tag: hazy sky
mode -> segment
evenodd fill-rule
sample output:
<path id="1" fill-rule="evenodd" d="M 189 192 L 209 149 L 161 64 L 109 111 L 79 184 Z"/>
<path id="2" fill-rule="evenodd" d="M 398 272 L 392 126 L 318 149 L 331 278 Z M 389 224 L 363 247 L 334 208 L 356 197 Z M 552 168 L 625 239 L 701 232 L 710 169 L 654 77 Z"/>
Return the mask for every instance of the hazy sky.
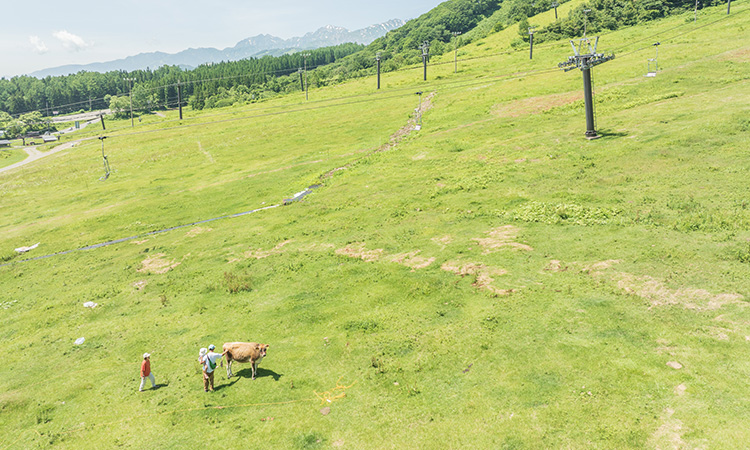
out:
<path id="1" fill-rule="evenodd" d="M 0 77 L 10 77 L 62 65 L 110 61 L 145 52 L 159 51 L 174 53 L 193 47 L 212 47 L 220 49 L 233 46 L 242 39 L 261 34 L 269 34 L 284 38 L 303 35 L 329 24 L 354 30 L 396 18 L 404 20 L 417 17 L 439 4 L 443 0 L 354 0 L 273 0 L 269 1 L 247 0 L 123 0 L 119 1 L 95 0 L 60 1 L 56 0 L 8 0 L 0 8 Z"/>

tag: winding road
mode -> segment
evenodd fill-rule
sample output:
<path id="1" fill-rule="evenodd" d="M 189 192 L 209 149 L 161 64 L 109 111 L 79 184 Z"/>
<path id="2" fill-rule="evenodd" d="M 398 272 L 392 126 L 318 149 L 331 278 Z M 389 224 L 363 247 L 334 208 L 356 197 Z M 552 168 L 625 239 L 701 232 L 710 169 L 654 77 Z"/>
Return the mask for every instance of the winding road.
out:
<path id="1" fill-rule="evenodd" d="M 24 150 L 28 155 L 26 159 L 11 165 L 1 168 L 0 169 L 0 173 L 2 173 L 14 169 L 59 152 L 73 147 L 81 141 L 72 141 L 60 145 L 47 152 L 41 152 L 34 146 L 25 147 Z"/>
<path id="2" fill-rule="evenodd" d="M 36 146 L 28 146 L 23 149 L 28 155 L 27 158 L 17 163 L 1 168 L 0 169 L 0 173 L 2 173 L 25 165 L 40 159 L 54 154 L 64 150 L 72 148 L 80 142 L 80 139 L 62 144 L 47 152 L 38 151 Z M 100 119 L 92 119 L 80 124 L 80 129 L 82 129 L 89 125 L 98 121 Z M 76 130 L 76 129 L 72 127 L 55 134 L 63 134 L 72 132 Z"/>

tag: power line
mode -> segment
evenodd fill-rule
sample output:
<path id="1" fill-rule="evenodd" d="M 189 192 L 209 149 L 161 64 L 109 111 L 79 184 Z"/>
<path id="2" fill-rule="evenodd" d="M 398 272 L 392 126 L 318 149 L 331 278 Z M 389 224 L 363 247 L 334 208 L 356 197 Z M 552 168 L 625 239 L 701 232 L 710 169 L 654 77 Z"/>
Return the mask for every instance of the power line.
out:
<path id="1" fill-rule="evenodd" d="M 380 101 L 406 96 L 403 94 L 381 96 L 375 99 L 363 98 L 361 97 L 370 97 L 375 94 L 364 94 L 345 98 L 333 99 L 327 101 L 352 99 L 347 102 L 285 110 L 245 116 L 221 120 L 180 125 L 178 126 L 148 130 L 137 131 L 119 134 L 109 134 L 110 138 L 127 137 L 137 135 L 208 125 L 231 122 L 291 113 L 313 111 L 340 106 L 345 106 L 373 101 Z M 446 83 L 441 85 L 423 87 L 423 89 L 449 88 L 453 89 L 472 86 L 505 79 L 510 79 L 538 74 L 553 73 L 557 73 L 558 69 L 540 69 L 534 71 L 520 72 L 509 74 L 493 76 L 477 79 L 470 82 L 458 84 L 454 86 Z M 399 89 L 399 91 L 413 91 L 414 87 L 407 87 Z M 218 114 L 210 117 L 224 116 L 235 113 Z M 289 108 L 285 106 L 271 107 L 267 109 Z M 96 139 L 93 137 L 81 139 L 84 140 Z M 159 122 L 159 126 L 166 122 Z M 204 118 L 207 116 L 203 116 L 199 118 Z"/>
<path id="2" fill-rule="evenodd" d="M 111 137 L 120 136 L 129 136 L 134 134 L 149 133 L 157 131 L 177 129 L 183 127 L 189 127 L 227 122 L 268 116 L 281 114 L 289 112 L 299 112 L 331 107 L 336 105 L 328 105 L 316 107 L 262 114 L 209 122 L 202 122 L 198 124 L 188 124 L 176 127 L 162 128 L 158 130 L 146 130 L 139 132 L 124 134 L 114 135 Z M 545 73 L 556 73 L 557 69 L 539 69 L 530 71 L 499 75 L 478 79 L 473 82 L 464 84 L 458 84 L 457 87 L 485 83 L 494 79 L 500 79 L 508 77 L 526 76 Z M 727 19 L 733 16 L 724 16 L 716 20 L 691 29 L 671 37 L 667 37 L 667 39 L 673 39 L 688 34 L 705 27 L 713 25 Z M 638 42 L 658 36 L 670 31 L 680 28 L 685 25 L 679 25 L 668 30 L 662 31 L 636 41 Z M 368 97 L 377 94 L 371 93 L 333 99 L 323 101 L 330 101 Z M 467 61 L 471 60 L 484 59 L 495 57 L 514 52 L 503 53 L 472 58 L 467 59 Z M 637 49 L 621 54 L 620 58 L 634 53 L 639 52 L 651 47 L 651 45 Z M 201 116 L 201 118 L 223 116 L 238 113 L 236 112 L 218 114 L 210 116 Z M 394 90 L 390 92 L 405 91 L 412 91 L 414 87 L 411 86 Z M 362 101 L 352 101 L 350 102 L 337 104 L 341 106 L 364 102 Z M 398 70 L 411 70 L 418 69 L 419 66 L 412 67 Z M 451 82 L 438 84 L 438 86 L 447 87 Z M 393 98 L 393 96 L 380 97 L 380 100 Z M 283 106 L 265 108 L 270 109 L 284 108 Z M 449 62 L 438 63 L 434 65 L 446 64 L 450 64 L 450 60 Z M 741 12 L 750 11 L 750 9 L 746 9 Z M 553 45 L 560 45 L 560 43 L 556 43 Z"/>
<path id="3" fill-rule="evenodd" d="M 245 77 L 249 77 L 274 74 L 282 72 L 290 72 L 284 75 L 289 75 L 295 72 L 293 68 L 259 72 L 253 72 L 246 74 L 191 80 L 183 83 L 183 85 L 205 83 L 228 80 Z M 462 59 L 462 62 L 466 62 L 494 58 L 506 55 L 523 52 L 523 49 L 503 51 L 491 54 Z M 673 27 L 644 37 L 628 43 L 628 47 L 633 44 L 653 39 L 653 38 L 686 26 L 690 25 L 690 23 L 684 23 Z M 732 16 L 725 15 L 717 20 L 699 26 L 680 34 L 670 37 L 672 39 L 702 28 L 712 25 L 737 15 L 736 13 Z M 180 83 L 174 83 L 145 88 L 144 92 L 150 92 L 178 86 Z M 536 44 L 537 50 L 560 46 L 564 46 L 564 43 L 558 41 L 547 44 Z M 615 51 L 622 56 L 626 56 L 650 48 L 650 44 L 649 46 L 636 49 L 628 52 L 622 53 L 624 50 Z M 389 72 L 392 73 L 402 72 L 419 69 L 419 65 L 414 65 L 409 67 L 403 67 Z M 60 108 L 88 103 L 88 99 L 59 106 L 56 107 Z M 445 61 L 431 64 L 433 66 L 439 66 L 453 63 L 450 61 Z M 307 69 L 312 70 L 332 64 L 333 63 L 311 66 Z M 18 116 L 39 110 L 38 109 L 16 114 Z M 605 33 L 599 36 L 605 36 L 616 32 L 618 30 L 613 30 L 608 33 Z M 104 101 L 105 97 L 90 100 L 97 101 Z M 744 9 L 738 13 L 745 13 L 749 9 Z"/>

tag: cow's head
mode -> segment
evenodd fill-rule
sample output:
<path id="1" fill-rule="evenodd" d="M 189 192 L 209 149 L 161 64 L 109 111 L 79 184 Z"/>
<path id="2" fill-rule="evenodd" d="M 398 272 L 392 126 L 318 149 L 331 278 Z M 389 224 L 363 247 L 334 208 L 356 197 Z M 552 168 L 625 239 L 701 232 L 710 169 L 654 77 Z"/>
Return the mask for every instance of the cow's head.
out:
<path id="1" fill-rule="evenodd" d="M 257 344 L 256 347 L 260 354 L 260 357 L 265 357 L 269 346 L 268 344 Z"/>

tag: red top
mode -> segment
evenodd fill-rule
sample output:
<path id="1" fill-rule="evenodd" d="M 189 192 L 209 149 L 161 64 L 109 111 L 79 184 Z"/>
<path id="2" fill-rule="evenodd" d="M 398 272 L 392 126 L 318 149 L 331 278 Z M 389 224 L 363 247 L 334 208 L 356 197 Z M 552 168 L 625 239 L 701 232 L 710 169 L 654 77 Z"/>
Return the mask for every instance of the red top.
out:
<path id="1" fill-rule="evenodd" d="M 141 377 L 145 377 L 149 376 L 151 372 L 150 369 L 150 359 L 144 359 L 141 368 Z"/>

